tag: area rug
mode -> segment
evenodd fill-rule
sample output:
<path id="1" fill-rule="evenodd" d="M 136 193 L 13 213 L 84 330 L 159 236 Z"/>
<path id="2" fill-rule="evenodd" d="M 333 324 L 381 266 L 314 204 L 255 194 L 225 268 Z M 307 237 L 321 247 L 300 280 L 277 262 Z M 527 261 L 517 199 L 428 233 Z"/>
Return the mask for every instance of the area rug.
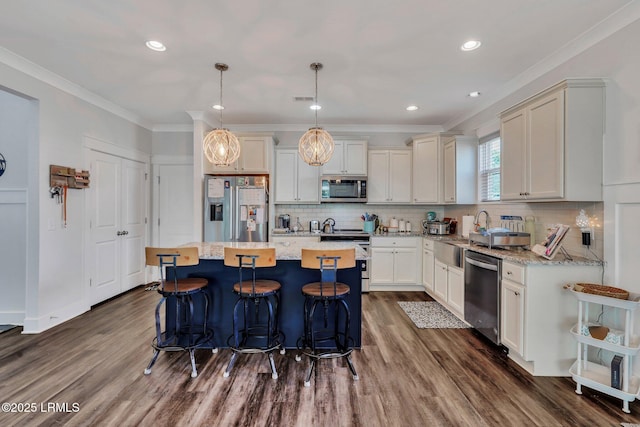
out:
<path id="1" fill-rule="evenodd" d="M 397 302 L 418 329 L 431 328 L 467 328 L 471 327 L 459 319 L 440 304 L 434 301 L 421 302 Z"/>

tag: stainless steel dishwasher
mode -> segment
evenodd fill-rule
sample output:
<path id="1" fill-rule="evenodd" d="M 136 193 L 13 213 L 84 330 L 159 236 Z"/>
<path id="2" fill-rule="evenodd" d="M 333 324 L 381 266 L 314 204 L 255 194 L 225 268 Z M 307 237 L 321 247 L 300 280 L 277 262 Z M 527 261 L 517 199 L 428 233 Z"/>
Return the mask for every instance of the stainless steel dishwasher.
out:
<path id="1" fill-rule="evenodd" d="M 474 328 L 483 335 L 496 344 L 500 344 L 500 297 L 501 259 L 473 251 L 467 250 L 465 256 L 464 282 L 465 286 L 465 301 L 464 310 L 465 320 Z"/>

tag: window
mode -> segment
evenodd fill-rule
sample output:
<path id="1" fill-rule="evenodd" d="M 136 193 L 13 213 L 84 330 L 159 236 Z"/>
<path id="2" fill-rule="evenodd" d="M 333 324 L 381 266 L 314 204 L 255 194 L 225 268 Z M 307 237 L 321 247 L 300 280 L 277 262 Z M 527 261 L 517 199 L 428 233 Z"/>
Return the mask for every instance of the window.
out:
<path id="1" fill-rule="evenodd" d="M 500 172 L 501 142 L 499 133 L 495 133 L 480 139 L 478 150 L 479 164 L 479 189 L 480 201 L 484 202 L 489 201 L 500 201 Z"/>

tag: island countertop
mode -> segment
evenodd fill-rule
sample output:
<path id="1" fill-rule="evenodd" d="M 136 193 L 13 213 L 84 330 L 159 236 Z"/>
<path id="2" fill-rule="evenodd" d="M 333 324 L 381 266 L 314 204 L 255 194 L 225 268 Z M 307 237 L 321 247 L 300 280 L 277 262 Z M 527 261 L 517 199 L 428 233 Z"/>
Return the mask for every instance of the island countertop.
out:
<path id="1" fill-rule="evenodd" d="M 355 248 L 355 260 L 365 260 L 369 258 L 367 254 L 357 243 L 349 242 L 297 242 L 294 241 L 290 242 L 192 242 L 182 245 L 182 247 L 197 247 L 199 252 L 199 259 L 220 260 L 224 259 L 224 247 L 243 248 L 276 248 L 276 260 L 301 260 L 301 252 L 302 248 L 313 249 L 334 249 Z"/>

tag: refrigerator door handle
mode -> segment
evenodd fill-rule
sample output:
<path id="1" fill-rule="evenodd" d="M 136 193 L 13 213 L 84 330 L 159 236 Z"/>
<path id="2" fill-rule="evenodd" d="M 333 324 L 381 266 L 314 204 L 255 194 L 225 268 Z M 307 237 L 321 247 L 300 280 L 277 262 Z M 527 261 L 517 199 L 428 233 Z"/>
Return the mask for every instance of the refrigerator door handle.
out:
<path id="1" fill-rule="evenodd" d="M 236 211 L 234 192 L 235 188 L 233 187 L 229 189 L 230 205 L 230 210 L 229 208 L 230 216 L 230 224 L 229 229 L 230 235 L 229 237 L 230 241 L 234 241 L 234 226 Z"/>
<path id="2" fill-rule="evenodd" d="M 235 217 L 233 222 L 232 225 L 235 225 L 235 233 L 234 240 L 236 240 L 240 238 L 240 219 L 241 221 L 240 214 L 241 208 L 240 204 L 239 191 L 240 190 L 238 186 L 236 186 L 235 189 L 235 194 L 236 202 L 233 204 L 234 208 Z"/>

